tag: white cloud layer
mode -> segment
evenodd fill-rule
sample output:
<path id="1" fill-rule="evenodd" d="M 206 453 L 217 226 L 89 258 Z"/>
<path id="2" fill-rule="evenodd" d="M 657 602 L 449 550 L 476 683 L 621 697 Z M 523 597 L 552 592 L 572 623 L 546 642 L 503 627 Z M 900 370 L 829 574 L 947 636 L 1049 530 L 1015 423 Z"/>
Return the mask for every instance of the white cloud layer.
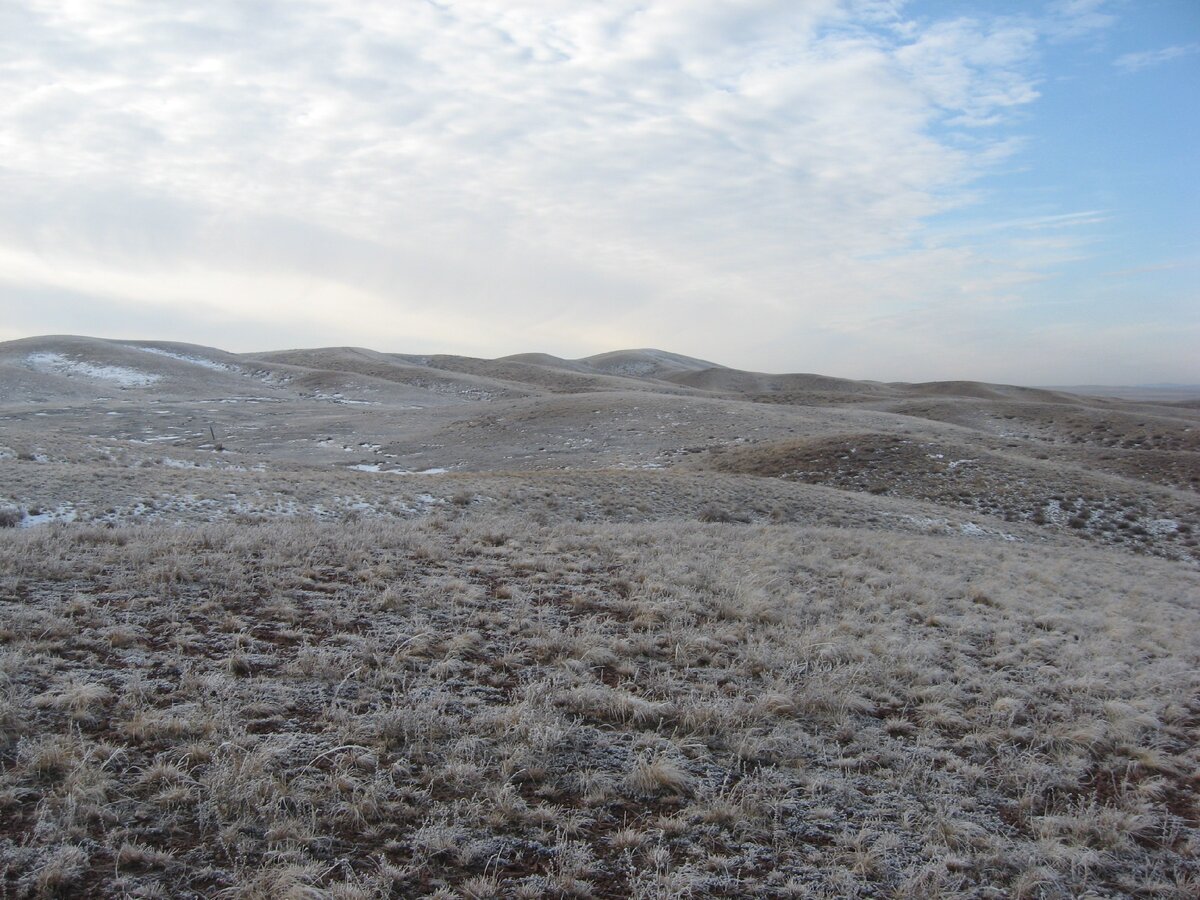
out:
<path id="1" fill-rule="evenodd" d="M 915 378 L 954 374 L 927 359 L 959 338 L 937 333 L 937 318 L 979 325 L 1015 299 L 1014 288 L 1075 247 L 1074 239 L 1022 249 L 1018 242 L 1046 237 L 1028 223 L 1011 223 L 985 238 L 929 233 L 926 218 L 971 204 L 976 180 L 1020 147 L 1002 125 L 1038 95 L 1032 64 L 1041 38 L 1107 25 L 1096 2 L 1059 3 L 1042 21 L 1018 17 L 908 20 L 901 3 L 869 0 L 466 0 L 459 2 L 160 0 L 32 0 L 0 7 L 0 261 L 6 298 L 54 297 L 60 318 L 38 319 L 31 308 L 8 317 L 134 337 L 154 334 L 245 349 L 302 344 L 357 343 L 402 352 L 442 349 L 491 355 L 539 348 L 566 355 L 649 343 L 749 367 Z M 962 374 L 1002 377 L 1012 349 L 962 359 Z M 1078 234 L 1090 213 L 1058 224 Z M 108 310 L 112 328 L 70 326 L 102 319 Z"/>
<path id="2" fill-rule="evenodd" d="M 1200 42 L 1182 45 L 1174 45 L 1153 50 L 1135 52 L 1124 54 L 1117 58 L 1115 62 L 1117 67 L 1129 72 L 1133 72 L 1152 67 L 1200 52 Z"/>

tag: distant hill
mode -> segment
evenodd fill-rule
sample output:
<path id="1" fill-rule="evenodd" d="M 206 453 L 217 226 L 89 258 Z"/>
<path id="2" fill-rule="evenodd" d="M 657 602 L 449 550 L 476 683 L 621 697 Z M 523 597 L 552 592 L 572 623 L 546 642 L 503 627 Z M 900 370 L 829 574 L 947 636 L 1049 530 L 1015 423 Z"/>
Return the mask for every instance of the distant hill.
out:
<path id="1" fill-rule="evenodd" d="M 656 377 L 682 372 L 692 372 L 723 367 L 713 363 L 681 355 L 654 349 L 639 349 L 615 351 L 595 355 L 581 360 L 596 370 L 612 374 L 639 377 Z"/>
<path id="2" fill-rule="evenodd" d="M 1200 385 L 1162 383 L 1139 385 L 1080 385 L 1053 387 L 1047 389 L 1080 395 L 1115 398 L 1125 400 L 1156 402 L 1189 402 L 1200 401 Z"/>
<path id="3" fill-rule="evenodd" d="M 74 336 L 42 336 L 0 343 L 0 378 L 12 397 L 76 396 L 95 392 L 152 390 L 158 394 L 189 396 L 253 384 L 258 391 L 337 393 L 367 391 L 400 401 L 434 397 L 440 401 L 529 397 L 555 393 L 584 393 L 610 391 L 648 391 L 689 396 L 712 396 L 801 405 L 817 405 L 953 398 L 1053 403 L 1071 400 L 1066 391 L 1131 399 L 1181 402 L 1200 397 L 1200 386 L 1150 386 L 1139 388 L 1103 388 L 1041 389 L 967 381 L 890 383 L 834 378 L 817 374 L 771 374 L 731 368 L 712 362 L 652 348 L 618 350 L 573 360 L 533 352 L 488 359 L 447 354 L 421 355 L 382 352 L 358 347 L 332 347 L 268 351 L 239 354 L 195 344 L 141 340 L 116 340 Z"/>

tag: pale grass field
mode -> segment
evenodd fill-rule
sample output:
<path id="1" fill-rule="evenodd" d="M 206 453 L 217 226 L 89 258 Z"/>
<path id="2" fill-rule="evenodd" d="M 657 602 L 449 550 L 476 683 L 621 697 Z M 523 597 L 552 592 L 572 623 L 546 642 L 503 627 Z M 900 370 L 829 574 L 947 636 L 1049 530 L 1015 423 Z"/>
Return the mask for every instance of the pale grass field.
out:
<path id="1" fill-rule="evenodd" d="M 1200 575 L 1192 566 L 1108 549 L 806 525 L 779 516 L 752 524 L 582 521 L 465 501 L 417 518 L 108 527 L 80 524 L 0 531 L 0 896 L 257 897 L 1195 897 L 1199 893 Z"/>

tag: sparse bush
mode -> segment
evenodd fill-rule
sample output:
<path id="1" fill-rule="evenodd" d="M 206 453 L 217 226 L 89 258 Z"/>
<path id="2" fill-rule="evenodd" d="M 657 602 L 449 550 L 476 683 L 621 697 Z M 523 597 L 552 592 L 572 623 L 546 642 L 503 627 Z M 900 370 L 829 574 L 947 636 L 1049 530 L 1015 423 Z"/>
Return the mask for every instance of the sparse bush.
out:
<path id="1" fill-rule="evenodd" d="M 252 674 L 252 666 L 249 658 L 246 654 L 235 651 L 227 657 L 226 667 L 228 672 L 232 675 L 238 677 L 246 677 Z"/>
<path id="2" fill-rule="evenodd" d="M 678 763 L 667 757 L 639 759 L 625 781 L 630 789 L 637 793 L 645 795 L 654 795 L 662 793 L 689 794 L 693 789 L 693 778 Z"/>
<path id="3" fill-rule="evenodd" d="M 726 523 L 745 524 L 750 522 L 750 517 L 743 513 L 735 513 L 725 508 L 710 504 L 703 507 L 699 513 L 699 521 L 707 523 Z"/>

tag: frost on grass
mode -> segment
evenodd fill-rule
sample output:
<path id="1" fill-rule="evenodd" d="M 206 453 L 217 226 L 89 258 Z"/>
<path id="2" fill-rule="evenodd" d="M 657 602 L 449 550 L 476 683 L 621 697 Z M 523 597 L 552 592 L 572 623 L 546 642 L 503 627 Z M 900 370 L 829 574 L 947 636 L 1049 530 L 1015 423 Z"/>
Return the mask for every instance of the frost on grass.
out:
<path id="1" fill-rule="evenodd" d="M 959 897 L 1194 896 L 1200 883 L 1197 783 L 1200 712 L 1200 575 L 1176 563 L 947 535 L 906 535 L 782 524 L 537 524 L 524 515 L 450 514 L 465 507 L 447 504 L 427 520 L 131 528 L 6 529 L 0 536 L 0 864 L 11 895 L 150 896 L 682 896 Z"/>

